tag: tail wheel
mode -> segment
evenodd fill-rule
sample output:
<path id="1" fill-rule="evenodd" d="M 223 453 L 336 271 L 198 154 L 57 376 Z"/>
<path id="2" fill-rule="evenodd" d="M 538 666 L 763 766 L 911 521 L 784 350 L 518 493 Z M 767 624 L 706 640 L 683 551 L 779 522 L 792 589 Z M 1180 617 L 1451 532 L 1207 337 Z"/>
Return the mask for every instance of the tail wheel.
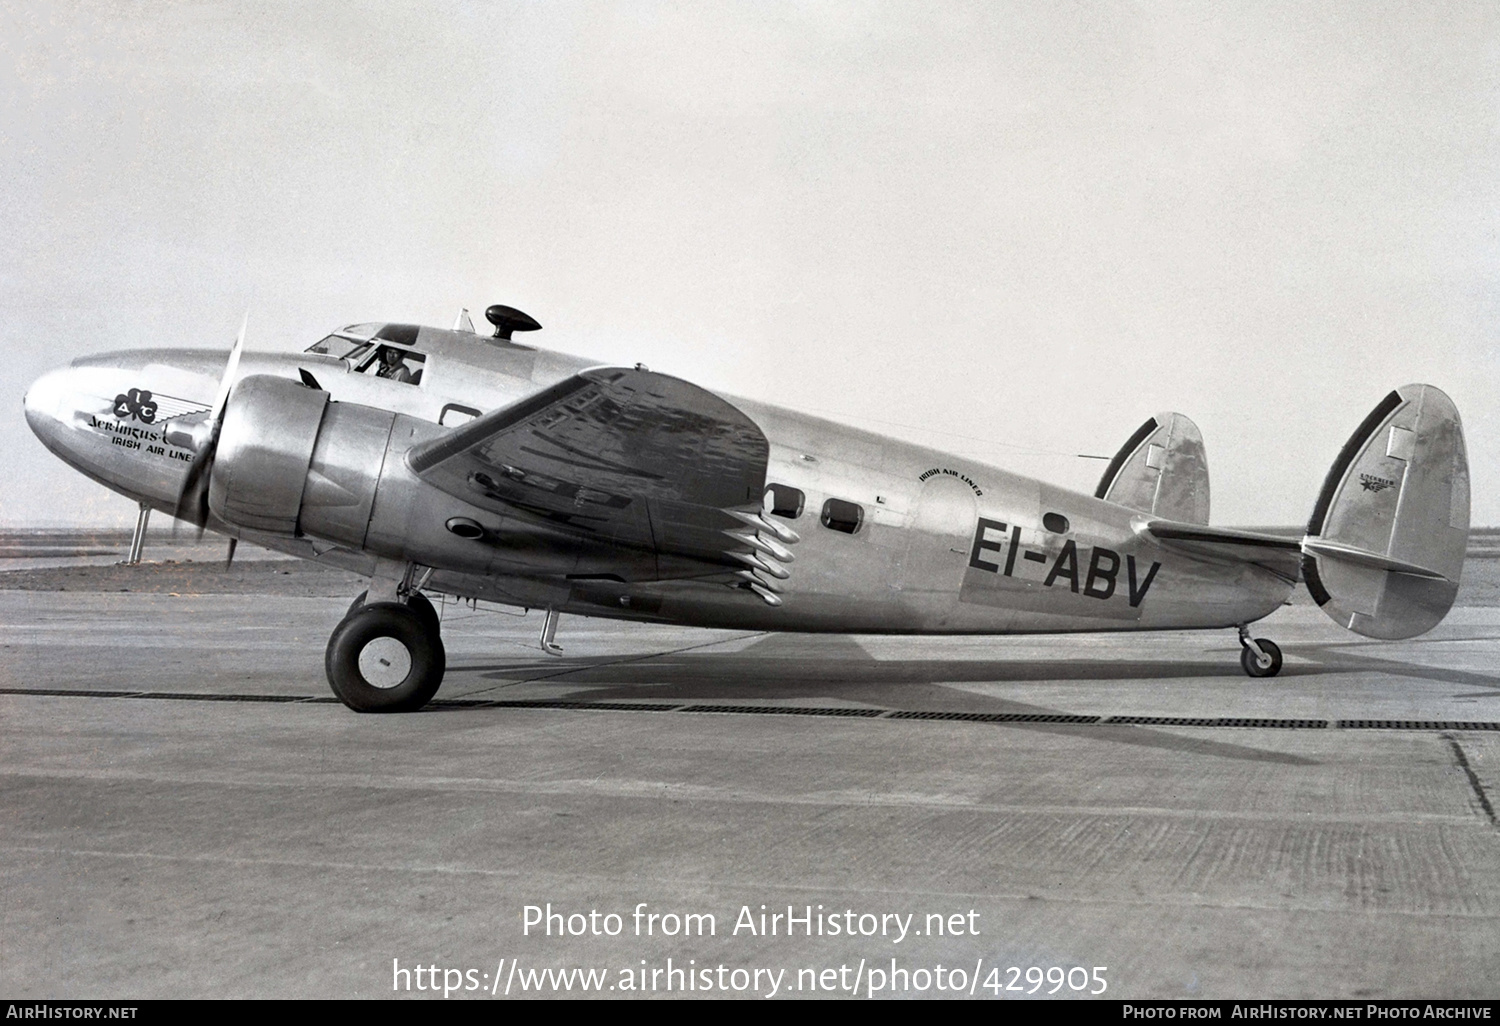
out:
<path id="1" fill-rule="evenodd" d="M 1262 665 L 1253 649 L 1248 646 L 1242 647 L 1241 660 L 1243 669 L 1249 676 L 1257 678 L 1273 677 L 1278 674 L 1283 664 L 1282 652 L 1275 643 L 1267 639 L 1255 639 L 1255 643 L 1269 659 L 1268 664 Z"/>
<path id="2" fill-rule="evenodd" d="M 430 627 L 435 634 L 440 631 L 441 622 L 438 613 L 433 605 L 423 593 L 414 591 L 409 596 L 405 604 L 407 608 L 419 614 Z M 365 606 L 368 591 L 360 593 L 353 601 L 346 614 L 346 618 L 352 616 L 359 610 Z"/>
<path id="3" fill-rule="evenodd" d="M 377 603 L 358 608 L 335 628 L 328 645 L 324 664 L 331 687 L 339 699 L 357 712 L 404 712 L 418 710 L 432 698 L 441 684 L 445 668 L 445 653 L 439 633 L 417 612 L 400 603 Z"/>

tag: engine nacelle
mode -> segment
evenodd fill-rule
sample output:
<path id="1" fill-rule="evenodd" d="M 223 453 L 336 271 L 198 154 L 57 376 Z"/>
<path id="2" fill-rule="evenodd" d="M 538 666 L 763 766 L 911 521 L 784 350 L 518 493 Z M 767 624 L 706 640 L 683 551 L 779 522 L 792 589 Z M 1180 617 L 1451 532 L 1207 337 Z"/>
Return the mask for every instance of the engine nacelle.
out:
<path id="1" fill-rule="evenodd" d="M 209 483 L 209 507 L 214 516 L 230 525 L 289 536 L 308 533 L 359 548 L 364 542 L 395 415 L 390 412 L 353 404 L 329 402 L 329 394 L 276 376 L 247 376 L 236 385 L 227 403 Z"/>
<path id="2" fill-rule="evenodd" d="M 443 436 L 453 430 L 415 417 L 356 403 L 331 400 L 328 393 L 278 376 L 256 375 L 240 379 L 228 399 L 209 478 L 208 503 L 212 517 L 231 527 L 287 537 L 308 537 L 352 551 L 467 574 L 515 574 L 626 573 L 649 580 L 660 572 L 660 558 L 656 553 L 623 551 L 604 541 L 590 543 L 566 534 L 550 535 L 542 524 L 517 524 L 424 482 L 402 458 L 413 445 Z"/>

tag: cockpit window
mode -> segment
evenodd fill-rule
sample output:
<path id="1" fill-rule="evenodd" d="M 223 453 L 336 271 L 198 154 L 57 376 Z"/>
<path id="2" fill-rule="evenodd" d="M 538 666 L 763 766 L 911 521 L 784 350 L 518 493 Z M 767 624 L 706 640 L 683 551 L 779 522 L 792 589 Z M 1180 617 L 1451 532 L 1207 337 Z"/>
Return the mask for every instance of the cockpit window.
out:
<path id="1" fill-rule="evenodd" d="M 327 355 L 342 359 L 347 358 L 357 351 L 366 347 L 367 343 L 350 339 L 339 334 L 332 334 L 308 348 L 305 352 Z"/>
<path id="2" fill-rule="evenodd" d="M 425 356 L 414 351 L 393 346 L 378 346 L 355 365 L 355 370 L 382 378 L 415 385 L 420 384 L 425 364 Z"/>
<path id="3" fill-rule="evenodd" d="M 364 323 L 343 328 L 309 347 L 306 351 L 345 360 L 353 371 L 411 384 L 420 384 L 425 364 L 425 356 L 413 348 L 419 336 L 420 327 L 416 325 Z"/>
<path id="4" fill-rule="evenodd" d="M 401 324 L 386 324 L 375 333 L 374 338 L 397 343 L 403 346 L 416 346 L 420 329 L 419 325 Z"/>
<path id="5" fill-rule="evenodd" d="M 404 347 L 416 347 L 421 326 L 406 324 L 384 324 L 372 322 L 347 326 L 335 332 L 307 349 L 306 352 L 331 355 L 345 359 L 354 347 L 372 340 L 392 342 Z"/>

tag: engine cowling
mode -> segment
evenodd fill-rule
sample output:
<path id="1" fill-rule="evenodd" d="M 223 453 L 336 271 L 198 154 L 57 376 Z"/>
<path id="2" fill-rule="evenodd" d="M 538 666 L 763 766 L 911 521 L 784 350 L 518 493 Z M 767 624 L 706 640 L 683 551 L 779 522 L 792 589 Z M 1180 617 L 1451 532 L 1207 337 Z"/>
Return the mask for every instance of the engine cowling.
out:
<path id="1" fill-rule="evenodd" d="M 238 381 L 226 405 L 209 482 L 208 505 L 213 515 L 232 525 L 279 534 L 295 534 L 305 482 L 329 397 L 327 392 L 310 389 L 277 377 L 254 375 Z"/>
<path id="2" fill-rule="evenodd" d="M 254 375 L 238 382 L 226 406 L 209 481 L 208 506 L 213 515 L 229 525 L 288 536 L 308 533 L 358 547 L 364 543 L 394 417 L 391 412 L 354 404 L 330 402 L 328 393 L 276 376 Z"/>

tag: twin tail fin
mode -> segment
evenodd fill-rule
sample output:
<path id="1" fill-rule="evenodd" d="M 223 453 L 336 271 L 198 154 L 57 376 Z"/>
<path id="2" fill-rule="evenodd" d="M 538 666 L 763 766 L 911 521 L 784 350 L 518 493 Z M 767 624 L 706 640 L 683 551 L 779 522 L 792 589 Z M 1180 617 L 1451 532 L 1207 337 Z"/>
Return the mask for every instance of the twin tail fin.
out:
<path id="1" fill-rule="evenodd" d="M 1302 542 L 1303 577 L 1314 599 L 1332 619 L 1355 633 L 1382 639 L 1402 639 L 1420 635 L 1438 624 L 1451 608 L 1459 585 L 1466 549 L 1470 511 L 1469 467 L 1459 414 L 1449 397 L 1433 386 L 1413 383 L 1390 392 L 1369 414 L 1343 448 L 1328 473 Z"/>
<path id="2" fill-rule="evenodd" d="M 1206 525 L 1209 520 L 1209 477 L 1202 435 L 1197 426 L 1181 413 L 1163 412 L 1148 420 L 1131 436 L 1109 464 L 1095 492 L 1095 497 L 1171 521 Z"/>

